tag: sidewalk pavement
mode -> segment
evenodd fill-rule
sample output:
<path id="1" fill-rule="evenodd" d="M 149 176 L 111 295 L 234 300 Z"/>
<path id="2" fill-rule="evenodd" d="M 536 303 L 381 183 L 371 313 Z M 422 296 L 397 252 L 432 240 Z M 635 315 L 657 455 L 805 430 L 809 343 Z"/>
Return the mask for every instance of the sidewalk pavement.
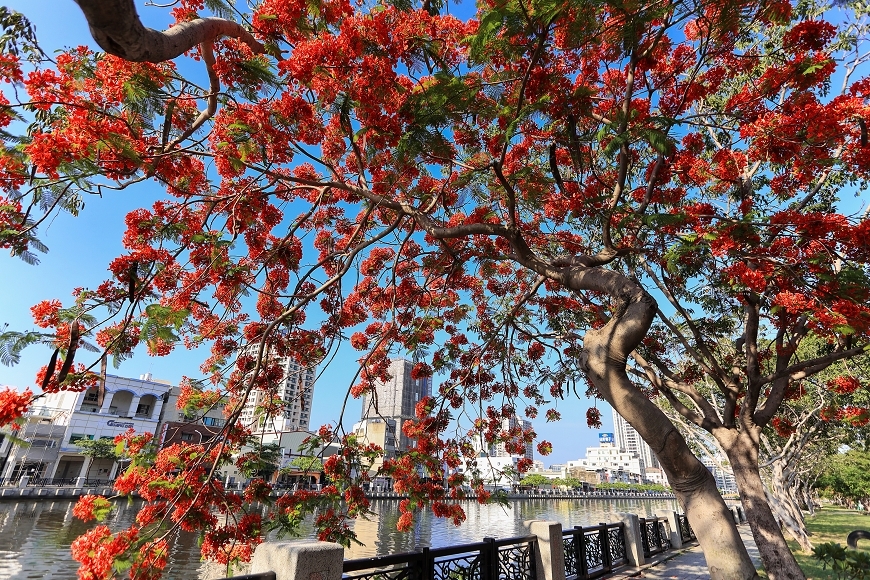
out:
<path id="1" fill-rule="evenodd" d="M 699 545 L 694 545 L 662 554 L 654 558 L 643 567 L 623 569 L 612 576 L 613 580 L 622 580 L 628 578 L 639 578 L 661 580 L 677 579 L 682 580 L 709 580 L 710 576 L 707 568 L 706 561 Z M 738 525 L 738 530 L 757 569 L 761 569 L 761 559 L 748 524 Z"/>

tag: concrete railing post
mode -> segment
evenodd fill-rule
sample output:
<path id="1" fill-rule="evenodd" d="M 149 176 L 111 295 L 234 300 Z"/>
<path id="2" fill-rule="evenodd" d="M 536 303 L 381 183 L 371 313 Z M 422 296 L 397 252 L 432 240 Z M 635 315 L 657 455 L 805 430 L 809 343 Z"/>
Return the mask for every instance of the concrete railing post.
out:
<path id="1" fill-rule="evenodd" d="M 277 580 L 342 580 L 344 549 L 340 544 L 310 540 L 295 540 L 293 541 L 265 542 L 257 546 L 252 559 L 250 572 L 253 574 L 271 571 L 275 572 Z"/>
<path id="2" fill-rule="evenodd" d="M 22 489 L 27 487 L 29 483 L 30 479 L 30 476 L 22 476 L 19 481 L 18 486 L 18 487 Z"/>
<path id="3" fill-rule="evenodd" d="M 75 478 L 74 490 L 75 489 L 79 489 L 83 488 L 85 484 L 86 478 L 82 476 Z"/>
<path id="4" fill-rule="evenodd" d="M 641 566 L 645 564 L 646 560 L 644 555 L 639 517 L 635 514 L 625 513 L 619 513 L 620 520 L 624 525 L 624 529 L 626 550 L 626 554 L 629 564 L 633 566 Z"/>
<path id="5" fill-rule="evenodd" d="M 671 532 L 670 537 L 671 544 L 674 549 L 682 548 L 684 544 L 682 537 L 679 517 L 679 513 L 675 511 L 667 511 L 666 516 L 669 523 Z"/>
<path id="6" fill-rule="evenodd" d="M 524 522 L 524 526 L 528 529 L 530 534 L 535 535 L 538 540 L 538 549 L 536 553 L 536 570 L 537 580 L 566 580 L 564 545 L 561 523 L 549 521 L 531 520 Z"/>

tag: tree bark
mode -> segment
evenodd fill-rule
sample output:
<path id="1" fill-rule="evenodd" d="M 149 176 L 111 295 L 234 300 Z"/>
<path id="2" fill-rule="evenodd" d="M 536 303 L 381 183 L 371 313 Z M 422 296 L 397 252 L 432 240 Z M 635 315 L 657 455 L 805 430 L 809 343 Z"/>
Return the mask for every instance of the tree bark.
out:
<path id="1" fill-rule="evenodd" d="M 693 454 L 684 439 L 664 413 L 632 384 L 626 372 L 626 359 L 645 336 L 656 312 L 656 302 L 641 286 L 613 271 L 595 269 L 606 281 L 600 284 L 617 302 L 612 318 L 604 327 L 587 332 L 584 338 L 583 364 L 589 379 L 602 395 L 638 432 L 656 453 L 674 491 L 685 510 L 704 553 L 712 580 L 747 580 L 757 578 L 757 573 L 732 517 L 716 487 L 714 477 Z"/>
<path id="2" fill-rule="evenodd" d="M 755 540 L 769 577 L 773 580 L 805 580 L 806 578 L 788 546 L 778 523 L 771 510 L 759 472 L 758 453 L 758 442 L 753 440 L 752 427 L 744 426 L 744 430 L 732 434 L 729 441 L 723 441 L 718 437 L 729 459 L 740 494 L 742 503 Z M 755 431 L 761 431 L 755 426 Z"/>
<path id="3" fill-rule="evenodd" d="M 770 465 L 770 483 L 769 488 L 766 492 L 767 501 L 775 515 L 782 523 L 786 530 L 801 547 L 803 551 L 808 552 L 812 550 L 812 545 L 808 536 L 802 513 L 794 497 L 784 463 L 786 458 L 779 458 Z"/>
<path id="4" fill-rule="evenodd" d="M 94 39 L 100 47 L 108 53 L 129 61 L 157 63 L 173 59 L 203 42 L 207 42 L 223 36 L 237 38 L 247 44 L 255 54 L 265 53 L 264 46 L 238 23 L 220 18 L 204 18 L 178 24 L 164 32 L 145 27 L 141 22 L 135 8 L 134 0 L 75 0 L 84 14 Z"/>

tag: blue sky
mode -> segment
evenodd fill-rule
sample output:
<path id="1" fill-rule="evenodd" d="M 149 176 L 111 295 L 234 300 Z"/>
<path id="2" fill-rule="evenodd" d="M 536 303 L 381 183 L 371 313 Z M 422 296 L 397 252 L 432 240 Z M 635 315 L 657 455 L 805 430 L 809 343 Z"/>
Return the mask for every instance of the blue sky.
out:
<path id="1" fill-rule="evenodd" d="M 49 248 L 49 253 L 39 256 L 41 263 L 33 267 L 15 258 L 0 255 L 0 326 L 7 322 L 12 330 L 34 329 L 29 308 L 41 300 L 59 298 L 68 306 L 73 287 L 94 287 L 105 279 L 108 262 L 124 251 L 120 242 L 124 229 L 123 216 L 132 209 L 150 206 L 162 193 L 161 188 L 153 184 L 143 184 L 121 192 L 113 192 L 105 197 L 89 199 L 79 217 L 61 214 L 39 229 L 40 238 Z M 50 54 L 60 47 L 83 45 L 98 49 L 90 36 L 83 16 L 72 0 L 6 0 L 6 5 L 25 14 L 35 25 L 38 38 L 44 50 Z M 586 401 L 571 399 L 558 404 L 563 417 L 560 422 L 548 424 L 539 419 L 533 422 L 539 437 L 553 442 L 553 454 L 543 460 L 547 464 L 576 459 L 585 454 L 585 447 L 597 445 L 597 430 L 589 429 L 585 422 Z M 353 378 L 358 354 L 347 345 L 329 367 L 325 369 L 315 388 L 311 427 L 335 422 L 346 392 Z M 110 373 L 133 377 L 149 372 L 155 377 L 176 383 L 183 375 L 198 376 L 199 363 L 209 354 L 206 350 L 188 351 L 180 348 L 167 357 L 151 357 L 141 351 Z M 0 383 L 23 388 L 32 386 L 35 372 L 49 360 L 50 349 L 36 346 L 26 350 L 19 365 L 12 367 L 0 366 Z M 146 7 L 141 0 L 136 0 L 140 15 L 148 26 L 163 29 L 169 24 L 168 10 Z M 346 413 L 345 426 L 349 427 L 359 416 L 359 402 L 352 400 Z M 610 410 L 606 403 L 598 403 L 602 411 L 603 431 L 613 431 Z M 181 71 L 188 69 L 199 75 L 198 63 L 182 58 L 176 61 Z M 459 9 L 464 12 L 474 5 L 470 4 Z"/>

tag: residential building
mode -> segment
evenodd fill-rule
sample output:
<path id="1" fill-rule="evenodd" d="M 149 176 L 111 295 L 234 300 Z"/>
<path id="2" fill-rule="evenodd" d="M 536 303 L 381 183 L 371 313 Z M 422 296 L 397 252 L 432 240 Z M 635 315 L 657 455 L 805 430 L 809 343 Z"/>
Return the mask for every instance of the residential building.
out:
<path id="1" fill-rule="evenodd" d="M 218 435 L 223 428 L 226 422 L 224 415 L 224 404 L 221 402 L 209 408 L 201 409 L 194 412 L 187 412 L 177 408 L 177 401 L 180 390 L 173 386 L 169 393 L 166 404 L 164 406 L 163 416 L 157 441 L 160 448 L 179 443 L 206 443 Z"/>
<path id="2" fill-rule="evenodd" d="M 612 434 L 606 433 L 599 433 L 599 447 L 591 447 L 586 449 L 586 457 L 574 461 L 570 461 L 565 464 L 567 474 L 577 469 L 575 477 L 579 476 L 580 470 L 595 472 L 599 474 L 601 482 L 606 483 L 621 482 L 628 483 L 642 483 L 644 479 L 644 471 L 645 467 L 641 458 L 634 454 L 622 451 L 612 443 Z M 584 480 L 588 480 L 584 475 Z"/>
<path id="3" fill-rule="evenodd" d="M 721 457 L 702 456 L 701 461 L 713 475 L 718 489 L 725 493 L 738 493 L 738 488 L 732 470 L 727 464 L 727 460 Z"/>
<path id="4" fill-rule="evenodd" d="M 525 431 L 531 430 L 532 426 L 531 422 L 527 420 L 519 419 L 515 416 L 502 419 L 502 423 L 501 427 L 503 432 L 507 432 L 520 426 Z M 506 445 L 503 441 L 489 445 L 486 453 L 491 457 L 508 457 L 516 454 L 509 453 L 506 449 Z M 534 460 L 534 446 L 533 442 L 526 442 L 524 446 L 524 453 L 516 456 Z"/>
<path id="5" fill-rule="evenodd" d="M 266 400 L 267 392 L 260 390 L 254 390 L 249 395 L 239 419 L 242 424 L 250 427 L 256 432 L 278 433 L 290 431 L 308 431 L 310 424 L 310 416 L 317 370 L 316 366 L 309 367 L 299 364 L 294 357 L 282 357 L 280 361 L 283 367 L 284 375 L 275 394 L 284 402 L 284 410 L 281 415 L 266 419 L 258 410 Z"/>
<path id="6" fill-rule="evenodd" d="M 110 439 L 131 429 L 141 433 L 157 433 L 164 406 L 169 397 L 171 385 L 163 381 L 152 380 L 151 375 L 147 374 L 136 380 L 107 374 L 102 401 L 98 388 L 92 387 L 83 392 L 65 391 L 47 394 L 26 416 L 18 436 L 28 442 L 27 446 L 13 445 L 8 454 L 2 475 L 4 479 L 14 479 L 24 475 L 41 478 L 57 478 L 64 479 L 84 476 L 96 479 L 107 479 L 116 476 L 118 465 L 113 459 L 92 459 L 82 454 L 82 450 L 75 442 L 82 440 Z"/>
<path id="7" fill-rule="evenodd" d="M 364 419 L 353 426 L 353 431 L 356 436 L 367 443 L 373 443 L 384 449 L 384 457 L 377 458 L 369 468 L 369 473 L 375 473 L 380 470 L 384 458 L 392 458 L 396 456 L 397 447 L 396 430 L 397 420 L 392 418 L 384 418 L 377 417 Z M 374 485 L 389 489 L 389 481 L 376 481 Z"/>
<path id="8" fill-rule="evenodd" d="M 301 450 L 305 445 L 305 440 L 315 435 L 306 431 L 286 431 L 284 432 L 263 432 L 257 435 L 257 440 L 264 446 L 278 444 L 278 462 L 270 470 L 269 481 L 273 483 L 285 484 L 295 484 L 308 487 L 320 485 L 321 469 L 302 469 L 294 466 L 294 460 L 303 457 L 312 457 L 304 454 Z M 221 471 L 221 476 L 228 485 L 244 481 L 249 478 L 242 474 L 235 465 L 230 464 L 223 467 Z M 313 456 L 323 461 L 328 457 L 341 451 L 338 443 L 332 442 L 312 450 Z M 251 451 L 251 447 L 244 447 L 241 452 Z"/>
<path id="9" fill-rule="evenodd" d="M 640 436 L 638 432 L 614 409 L 612 413 L 614 426 L 615 446 L 622 451 L 636 455 L 640 458 L 646 468 L 661 468 L 658 460 L 651 448 Z"/>
<path id="10" fill-rule="evenodd" d="M 389 447 L 389 439 L 394 438 L 395 454 L 412 448 L 412 442 L 402 431 L 403 422 L 416 420 L 415 406 L 420 400 L 432 394 L 432 381 L 430 377 L 412 378 L 413 361 L 399 359 L 392 362 L 389 368 L 391 379 L 387 381 L 377 381 L 373 393 L 366 393 L 362 399 L 361 421 L 354 426 L 354 432 L 360 430 L 373 435 L 377 432 L 382 439 L 375 440 L 366 438 L 370 443 L 374 443 L 385 448 Z M 378 423 L 368 423 L 376 418 L 384 421 L 384 429 L 377 427 Z"/>
<path id="11" fill-rule="evenodd" d="M 476 472 L 485 487 L 492 489 L 500 489 L 513 490 L 519 483 L 518 463 L 522 456 L 516 455 L 511 456 L 491 457 L 481 452 L 478 457 L 464 462 L 461 466 L 456 469 L 457 473 L 467 474 L 467 482 L 471 479 L 472 475 Z"/>

